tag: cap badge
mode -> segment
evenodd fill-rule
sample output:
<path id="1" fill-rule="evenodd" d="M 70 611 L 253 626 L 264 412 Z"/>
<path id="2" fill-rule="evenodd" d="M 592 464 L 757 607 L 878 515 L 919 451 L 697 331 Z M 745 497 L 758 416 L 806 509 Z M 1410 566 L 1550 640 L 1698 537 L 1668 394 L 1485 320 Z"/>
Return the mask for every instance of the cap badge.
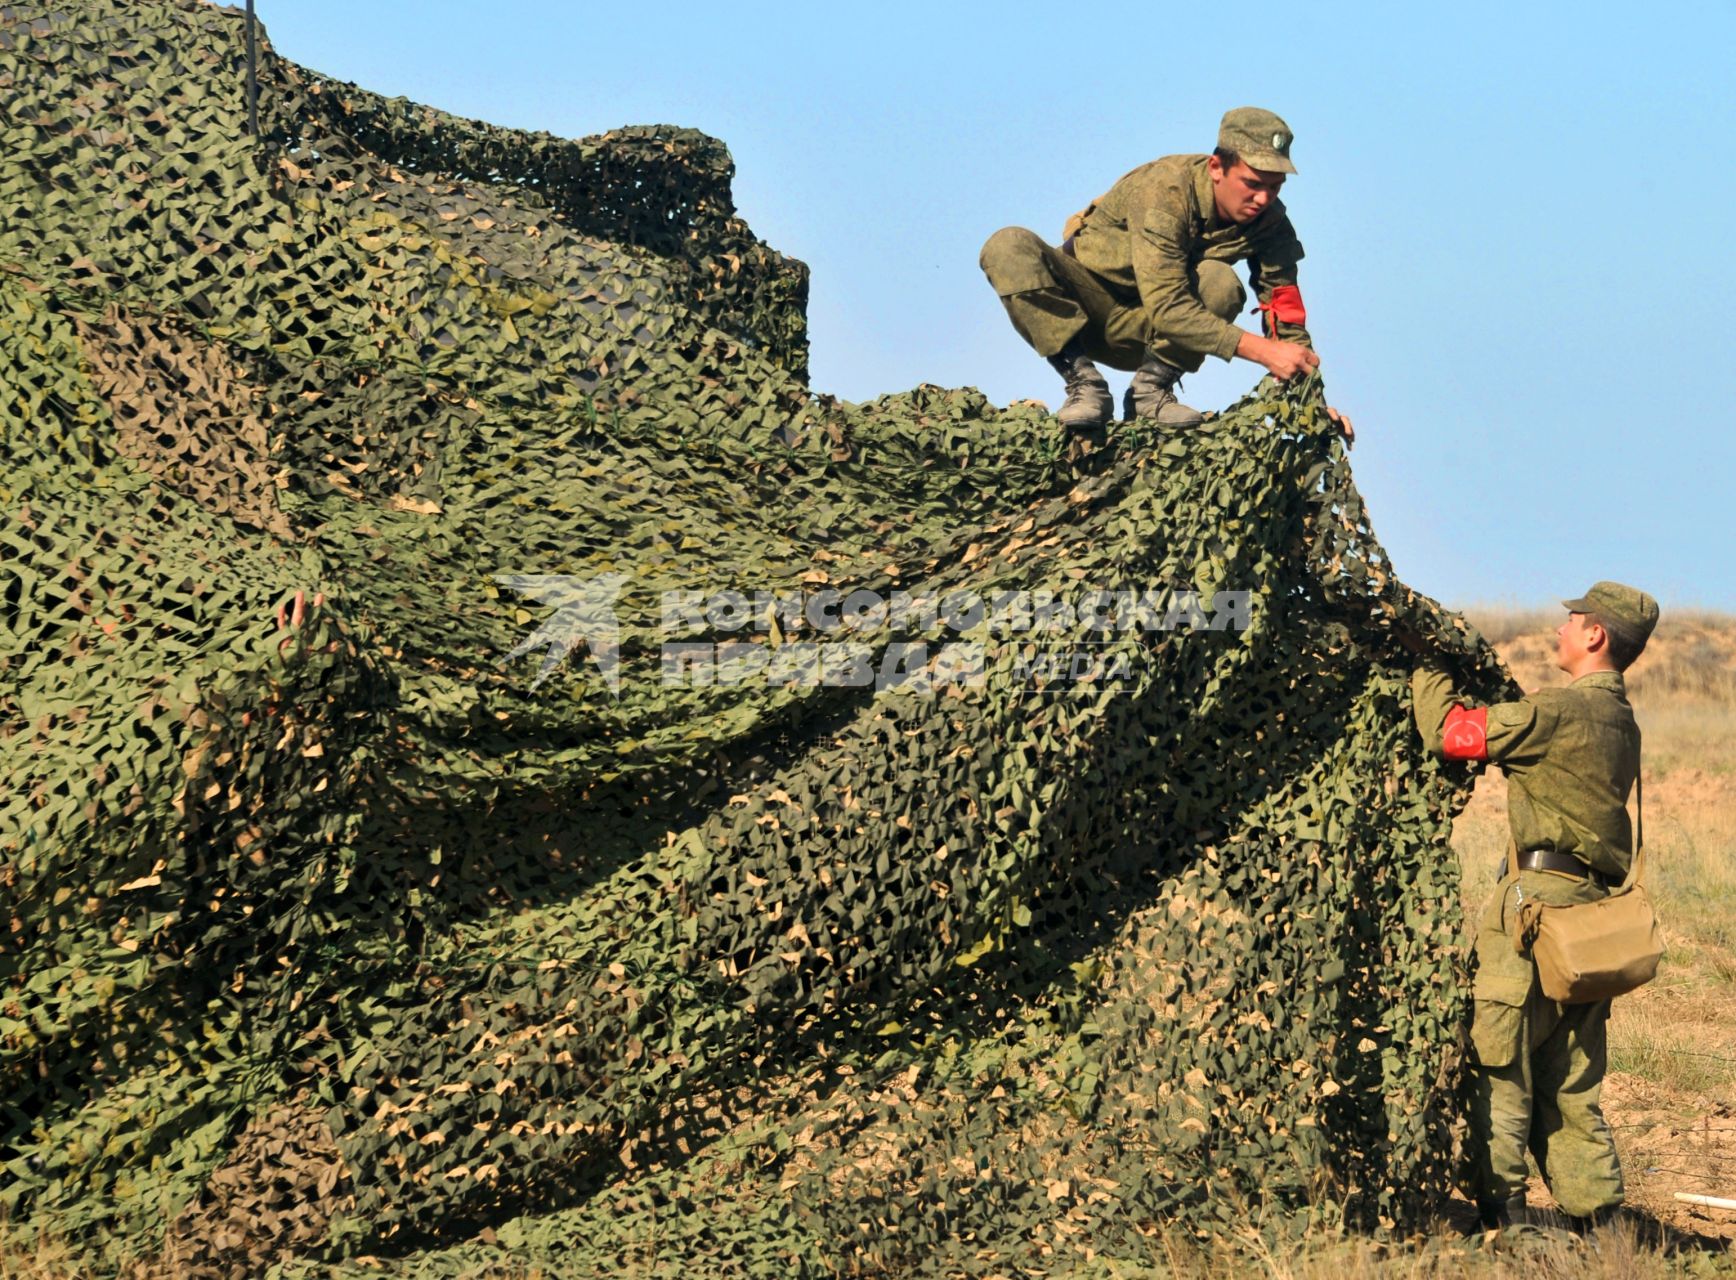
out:
<path id="1" fill-rule="evenodd" d="M 1282 133 L 1275 133 L 1272 138 L 1272 145 L 1275 150 L 1282 151 L 1286 142 Z"/>

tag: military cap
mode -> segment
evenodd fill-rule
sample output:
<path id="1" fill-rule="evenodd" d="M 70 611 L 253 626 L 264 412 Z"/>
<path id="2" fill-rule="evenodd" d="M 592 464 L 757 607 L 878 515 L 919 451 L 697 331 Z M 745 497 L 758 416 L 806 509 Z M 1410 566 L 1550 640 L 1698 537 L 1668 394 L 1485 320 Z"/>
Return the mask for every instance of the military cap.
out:
<path id="1" fill-rule="evenodd" d="M 1570 612 L 1593 614 L 1610 632 L 1634 645 L 1643 646 L 1655 628 L 1659 615 L 1659 608 L 1654 598 L 1638 589 L 1612 581 L 1598 581 L 1582 597 L 1562 602 Z"/>
<path id="2" fill-rule="evenodd" d="M 1252 107 L 1240 107 L 1226 112 L 1221 121 L 1217 146 L 1234 152 L 1252 168 L 1263 171 L 1289 173 L 1298 172 L 1288 156 L 1294 133 L 1281 118 L 1272 112 Z"/>

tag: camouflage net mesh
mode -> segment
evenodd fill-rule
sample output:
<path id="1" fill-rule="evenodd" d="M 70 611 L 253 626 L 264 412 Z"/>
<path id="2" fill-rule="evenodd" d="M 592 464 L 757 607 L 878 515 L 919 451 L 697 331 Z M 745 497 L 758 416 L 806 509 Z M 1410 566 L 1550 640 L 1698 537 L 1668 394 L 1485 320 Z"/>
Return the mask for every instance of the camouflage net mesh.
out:
<path id="1" fill-rule="evenodd" d="M 1453 1176 L 1464 999 L 1449 822 L 1471 779 L 1422 756 L 1410 728 L 1398 619 L 1435 641 L 1485 697 L 1506 677 L 1482 640 L 1391 576 L 1315 385 L 1266 385 L 1183 441 L 1128 424 L 1081 453 L 1042 411 L 929 387 L 852 406 L 806 389 L 805 268 L 760 244 L 733 214 L 724 147 L 681 128 L 633 128 L 575 142 L 463 121 L 262 57 L 260 138 L 245 134 L 240 14 L 189 1 L 0 5 L 1 736 L 8 787 L 0 801 L 0 1211 L 85 1243 L 98 1267 L 166 1249 L 197 1274 L 478 1274 L 537 1261 L 547 1275 L 979 1274 L 1148 1262 L 1157 1225 L 1327 1211 L 1370 1229 L 1414 1226 Z M 1065 618 L 1042 642 L 1079 642 L 1116 661 L 1094 682 L 1030 677 L 1031 635 L 982 633 L 982 679 L 970 688 L 660 681 L 660 591 L 696 588 L 1063 592 L 1079 586 L 1252 591 L 1246 628 L 1097 631 Z M 537 654 L 506 660 L 554 611 L 497 583 L 499 574 L 618 576 L 620 688 L 578 653 L 537 686 Z M 943 655 L 959 636 L 931 618 L 913 632 L 863 628 L 876 663 L 913 636 Z M 767 661 L 797 640 L 774 630 L 736 637 Z"/>

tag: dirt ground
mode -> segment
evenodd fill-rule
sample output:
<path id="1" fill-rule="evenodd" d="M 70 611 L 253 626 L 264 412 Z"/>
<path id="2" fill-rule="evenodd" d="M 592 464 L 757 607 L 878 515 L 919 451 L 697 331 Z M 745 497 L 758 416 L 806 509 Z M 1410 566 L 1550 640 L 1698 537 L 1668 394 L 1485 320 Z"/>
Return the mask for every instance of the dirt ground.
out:
<path id="1" fill-rule="evenodd" d="M 1736 1107 L 1729 1102 L 1674 1091 L 1626 1073 L 1614 1073 L 1607 1079 L 1604 1094 L 1606 1118 L 1615 1132 L 1630 1204 L 1680 1232 L 1736 1245 L 1736 1211 L 1699 1207 L 1674 1200 L 1675 1192 L 1736 1199 Z M 1550 1203 L 1540 1179 L 1533 1179 L 1530 1200 L 1540 1206 Z"/>

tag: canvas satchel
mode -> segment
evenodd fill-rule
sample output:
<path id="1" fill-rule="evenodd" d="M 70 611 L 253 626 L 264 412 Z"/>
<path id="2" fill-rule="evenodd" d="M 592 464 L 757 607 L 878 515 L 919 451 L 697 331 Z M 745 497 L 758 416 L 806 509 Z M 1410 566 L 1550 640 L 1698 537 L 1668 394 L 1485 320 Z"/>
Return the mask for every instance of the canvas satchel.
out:
<path id="1" fill-rule="evenodd" d="M 1665 944 L 1642 880 L 1645 851 L 1643 841 L 1643 799 L 1636 776 L 1636 853 L 1625 880 L 1605 898 L 1589 903 L 1554 905 L 1531 901 L 1519 908 L 1519 927 L 1514 935 L 1515 949 L 1531 951 L 1544 995 L 1563 1004 L 1593 1003 L 1630 992 L 1654 978 Z M 1516 848 L 1510 851 L 1510 870 L 1516 872 Z"/>

